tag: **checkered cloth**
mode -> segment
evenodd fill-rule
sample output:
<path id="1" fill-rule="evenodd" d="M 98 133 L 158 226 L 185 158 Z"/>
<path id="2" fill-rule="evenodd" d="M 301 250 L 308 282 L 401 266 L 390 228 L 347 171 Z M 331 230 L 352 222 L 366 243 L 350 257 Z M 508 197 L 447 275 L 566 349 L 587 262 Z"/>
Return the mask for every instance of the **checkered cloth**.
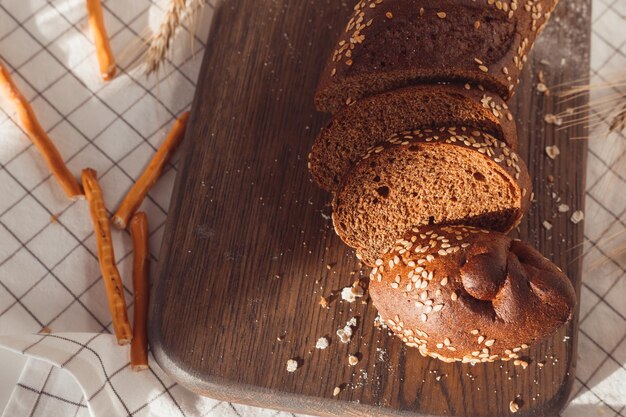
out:
<path id="1" fill-rule="evenodd" d="M 22 131 L 16 125 L 6 103 L 0 100 L 0 337 L 0 345 L 30 357 L 3 416 L 220 416 L 290 416 L 294 414 L 252 408 L 198 397 L 170 380 L 153 361 L 151 369 L 137 374 L 128 370 L 128 349 L 116 346 L 110 333 L 111 323 L 98 266 L 91 222 L 84 202 L 68 202 Z M 208 6 L 200 16 L 196 33 L 185 26 L 176 42 L 173 53 L 159 78 L 146 79 L 135 64 L 145 28 L 156 28 L 168 0 L 109 0 L 104 3 L 105 21 L 120 63 L 119 76 L 109 84 L 101 83 L 85 17 L 84 0 L 0 0 L 0 53 L 74 173 L 87 166 L 98 170 L 109 210 L 115 207 L 161 143 L 176 116 L 190 105 L 213 9 Z M 600 120 L 590 138 L 582 299 L 578 371 L 572 401 L 562 416 L 626 416 L 626 252 L 626 192 L 626 140 L 622 134 L 606 135 L 608 120 Z M 626 0 L 593 0 L 592 83 L 605 83 L 626 67 Z M 156 261 L 176 169 L 176 158 L 141 207 L 149 215 L 152 262 Z M 120 270 L 131 301 L 131 244 L 128 234 L 115 231 L 113 237 Z M 596 94 L 616 94 L 611 89 Z M 41 329 L 51 330 L 52 334 L 40 334 Z"/>

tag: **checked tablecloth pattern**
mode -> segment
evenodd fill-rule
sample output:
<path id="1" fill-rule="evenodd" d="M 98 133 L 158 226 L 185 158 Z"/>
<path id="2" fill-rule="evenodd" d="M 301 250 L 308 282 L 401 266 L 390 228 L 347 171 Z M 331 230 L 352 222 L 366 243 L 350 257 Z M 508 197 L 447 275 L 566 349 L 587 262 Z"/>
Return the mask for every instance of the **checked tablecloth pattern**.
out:
<path id="1" fill-rule="evenodd" d="M 91 223 L 85 202 L 68 202 L 48 173 L 38 154 L 15 122 L 5 102 L 0 102 L 0 345 L 30 357 L 3 415 L 8 417 L 21 416 L 242 416 L 286 417 L 293 414 L 231 404 L 195 396 L 173 382 L 152 362 L 152 369 L 138 374 L 129 370 L 126 350 L 115 346 L 113 335 L 105 334 L 111 325 L 99 272 Z M 109 0 L 104 2 L 105 21 L 120 63 L 120 75 L 108 85 L 101 83 L 85 18 L 84 0 L 0 0 L 0 53 L 74 173 L 87 166 L 98 170 L 109 209 L 115 207 L 158 147 L 176 116 L 190 105 L 213 10 L 210 5 L 199 15 L 195 30 L 186 26 L 176 41 L 171 58 L 160 76 L 147 79 L 135 64 L 142 39 L 158 24 L 167 0 Z M 626 192 L 626 138 L 617 132 L 607 136 L 608 119 L 603 121 L 591 132 L 586 207 L 584 274 L 581 307 L 579 362 L 573 399 L 562 416 L 626 416 Z M 593 0 L 592 83 L 605 83 L 626 70 L 626 0 Z M 149 216 L 152 262 L 156 261 L 176 168 L 175 158 L 142 206 Z M 114 241 L 121 274 L 130 290 L 131 248 L 129 235 L 115 231 Z M 624 86 L 599 92 L 592 95 L 626 93 Z M 52 334 L 37 334 L 47 328 Z"/>

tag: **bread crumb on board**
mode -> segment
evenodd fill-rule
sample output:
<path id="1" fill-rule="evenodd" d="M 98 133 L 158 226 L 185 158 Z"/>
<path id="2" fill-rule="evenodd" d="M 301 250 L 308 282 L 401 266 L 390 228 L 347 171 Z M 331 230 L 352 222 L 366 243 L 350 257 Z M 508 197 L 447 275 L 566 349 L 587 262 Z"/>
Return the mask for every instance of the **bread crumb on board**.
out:
<path id="1" fill-rule="evenodd" d="M 333 391 L 333 396 L 337 396 L 341 393 L 342 389 L 340 386 L 336 386 Z"/>
<path id="2" fill-rule="evenodd" d="M 544 121 L 549 124 L 552 124 L 556 126 L 561 126 L 563 122 L 563 119 L 553 114 L 546 114 L 544 118 Z"/>
<path id="3" fill-rule="evenodd" d="M 316 345 L 316 349 L 323 350 L 329 347 L 329 342 L 328 338 L 324 337 L 321 337 L 317 340 Z"/>
<path id="4" fill-rule="evenodd" d="M 515 413 L 518 412 L 520 407 L 516 400 L 510 401 L 509 406 L 509 408 L 511 413 Z"/>
<path id="5" fill-rule="evenodd" d="M 286 366 L 287 372 L 293 373 L 298 369 L 299 365 L 298 366 L 298 361 L 294 359 L 289 359 L 287 362 L 287 368 Z"/>
<path id="6" fill-rule="evenodd" d="M 350 366 L 356 366 L 359 362 L 359 360 L 357 356 L 355 355 L 349 355 L 348 358 L 348 362 Z"/>
<path id="7" fill-rule="evenodd" d="M 327 308 L 329 303 L 328 299 L 325 297 L 321 296 L 320 299 L 319 303 L 322 308 Z"/>
<path id="8" fill-rule="evenodd" d="M 584 214 L 582 211 L 578 210 L 574 212 L 573 212 L 571 218 L 570 216 L 570 221 L 575 224 L 577 224 L 584 219 Z"/>
<path id="9" fill-rule="evenodd" d="M 558 210 L 560 213 L 564 213 L 569 211 L 570 209 L 570 207 L 566 204 L 561 204 L 558 206 Z"/>
<path id="10" fill-rule="evenodd" d="M 353 330 L 357 324 L 357 317 L 352 317 L 346 324 L 343 328 L 338 329 L 336 333 L 342 343 L 346 344 L 350 342 L 353 334 Z"/>
<path id="11" fill-rule="evenodd" d="M 362 287 L 357 282 L 355 285 L 343 288 L 341 294 L 342 299 L 346 302 L 351 303 L 355 302 L 357 298 L 363 297 L 364 291 Z"/>

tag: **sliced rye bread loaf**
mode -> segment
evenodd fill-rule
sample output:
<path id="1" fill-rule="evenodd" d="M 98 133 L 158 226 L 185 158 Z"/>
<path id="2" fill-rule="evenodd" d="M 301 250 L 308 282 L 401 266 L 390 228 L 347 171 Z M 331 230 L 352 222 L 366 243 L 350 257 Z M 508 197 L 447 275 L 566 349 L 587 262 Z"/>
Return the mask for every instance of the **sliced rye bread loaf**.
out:
<path id="1" fill-rule="evenodd" d="M 386 139 L 396 132 L 425 128 L 435 128 L 447 126 L 466 126 L 484 131 L 500 138 L 511 148 L 515 150 L 518 145 L 515 121 L 506 104 L 499 98 L 470 85 L 448 84 L 434 84 L 409 87 L 365 98 L 350 106 L 345 107 L 334 115 L 332 119 L 313 144 L 309 158 L 309 168 L 313 177 L 320 186 L 329 191 L 336 191 L 347 171 L 370 147 Z"/>
<path id="2" fill-rule="evenodd" d="M 322 75 L 316 95 L 316 105 L 319 110 L 334 113 L 343 106 L 363 97 L 409 85 L 437 81 L 457 81 L 478 83 L 508 100 L 519 80 L 519 74 L 539 31 L 547 21 L 558 0 L 360 0 L 345 30 L 341 35 Z"/>
<path id="3" fill-rule="evenodd" d="M 357 256 L 369 265 L 392 247 L 395 240 L 411 228 L 431 224 L 463 224 L 506 233 L 515 227 L 530 207 L 531 183 L 526 166 L 514 151 L 491 135 L 477 130 L 462 127 L 457 128 L 442 128 L 436 131 L 428 129 L 402 133 L 370 149 L 346 176 L 342 185 L 334 195 L 332 220 L 336 231 L 343 241 L 357 250 Z"/>
<path id="4" fill-rule="evenodd" d="M 369 293 L 381 317 L 391 330 L 409 346 L 418 348 L 421 353 L 447 362 L 461 361 L 467 363 L 492 362 L 499 359 L 519 361 L 523 350 L 554 332 L 572 317 L 576 296 L 570 281 L 560 269 L 528 244 L 498 233 L 464 226 L 427 227 L 416 228 L 394 243 L 393 251 L 377 260 L 370 276 Z"/>

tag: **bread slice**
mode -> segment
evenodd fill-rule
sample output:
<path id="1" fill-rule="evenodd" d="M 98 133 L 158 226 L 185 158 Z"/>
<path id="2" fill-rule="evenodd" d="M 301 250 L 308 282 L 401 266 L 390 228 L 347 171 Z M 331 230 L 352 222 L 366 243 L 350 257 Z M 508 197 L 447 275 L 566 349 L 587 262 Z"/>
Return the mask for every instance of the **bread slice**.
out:
<path id="1" fill-rule="evenodd" d="M 336 231 L 345 243 L 357 250 L 357 256 L 370 265 L 390 249 L 395 241 L 411 228 L 431 224 L 464 224 L 506 233 L 515 227 L 529 208 L 531 191 L 531 183 L 525 164 L 508 146 L 491 135 L 477 130 L 461 127 L 457 128 L 442 128 L 436 131 L 428 129 L 402 133 L 372 148 L 349 172 L 333 200 L 333 223 Z"/>
<path id="2" fill-rule="evenodd" d="M 527 243 L 512 239 L 502 234 L 465 226 L 427 226 L 415 229 L 396 242 L 392 251 L 378 260 L 370 276 L 369 293 L 381 317 L 391 330 L 409 346 L 418 348 L 421 353 L 447 362 L 479 363 L 500 360 L 522 360 L 523 350 L 555 332 L 572 317 L 576 299 L 575 291 L 566 275 Z"/>
<path id="3" fill-rule="evenodd" d="M 454 81 L 478 83 L 507 99 L 518 82 L 520 72 L 537 35 L 559 0 L 531 0 L 523 2 L 518 0 L 436 0 L 360 0 L 353 14 L 323 72 L 316 96 L 316 106 L 320 111 L 335 112 L 345 105 L 366 96 L 419 83 L 439 81 Z"/>
<path id="4" fill-rule="evenodd" d="M 425 128 L 436 128 L 444 126 L 465 126 L 478 129 L 501 138 L 512 149 L 517 149 L 517 135 L 515 122 L 506 104 L 499 98 L 469 85 L 436 84 L 410 87 L 365 98 L 339 111 L 322 131 L 314 143 L 309 158 L 309 167 L 314 179 L 323 188 L 330 191 L 336 191 L 347 171 L 371 146 L 386 139 L 396 132 Z"/>

